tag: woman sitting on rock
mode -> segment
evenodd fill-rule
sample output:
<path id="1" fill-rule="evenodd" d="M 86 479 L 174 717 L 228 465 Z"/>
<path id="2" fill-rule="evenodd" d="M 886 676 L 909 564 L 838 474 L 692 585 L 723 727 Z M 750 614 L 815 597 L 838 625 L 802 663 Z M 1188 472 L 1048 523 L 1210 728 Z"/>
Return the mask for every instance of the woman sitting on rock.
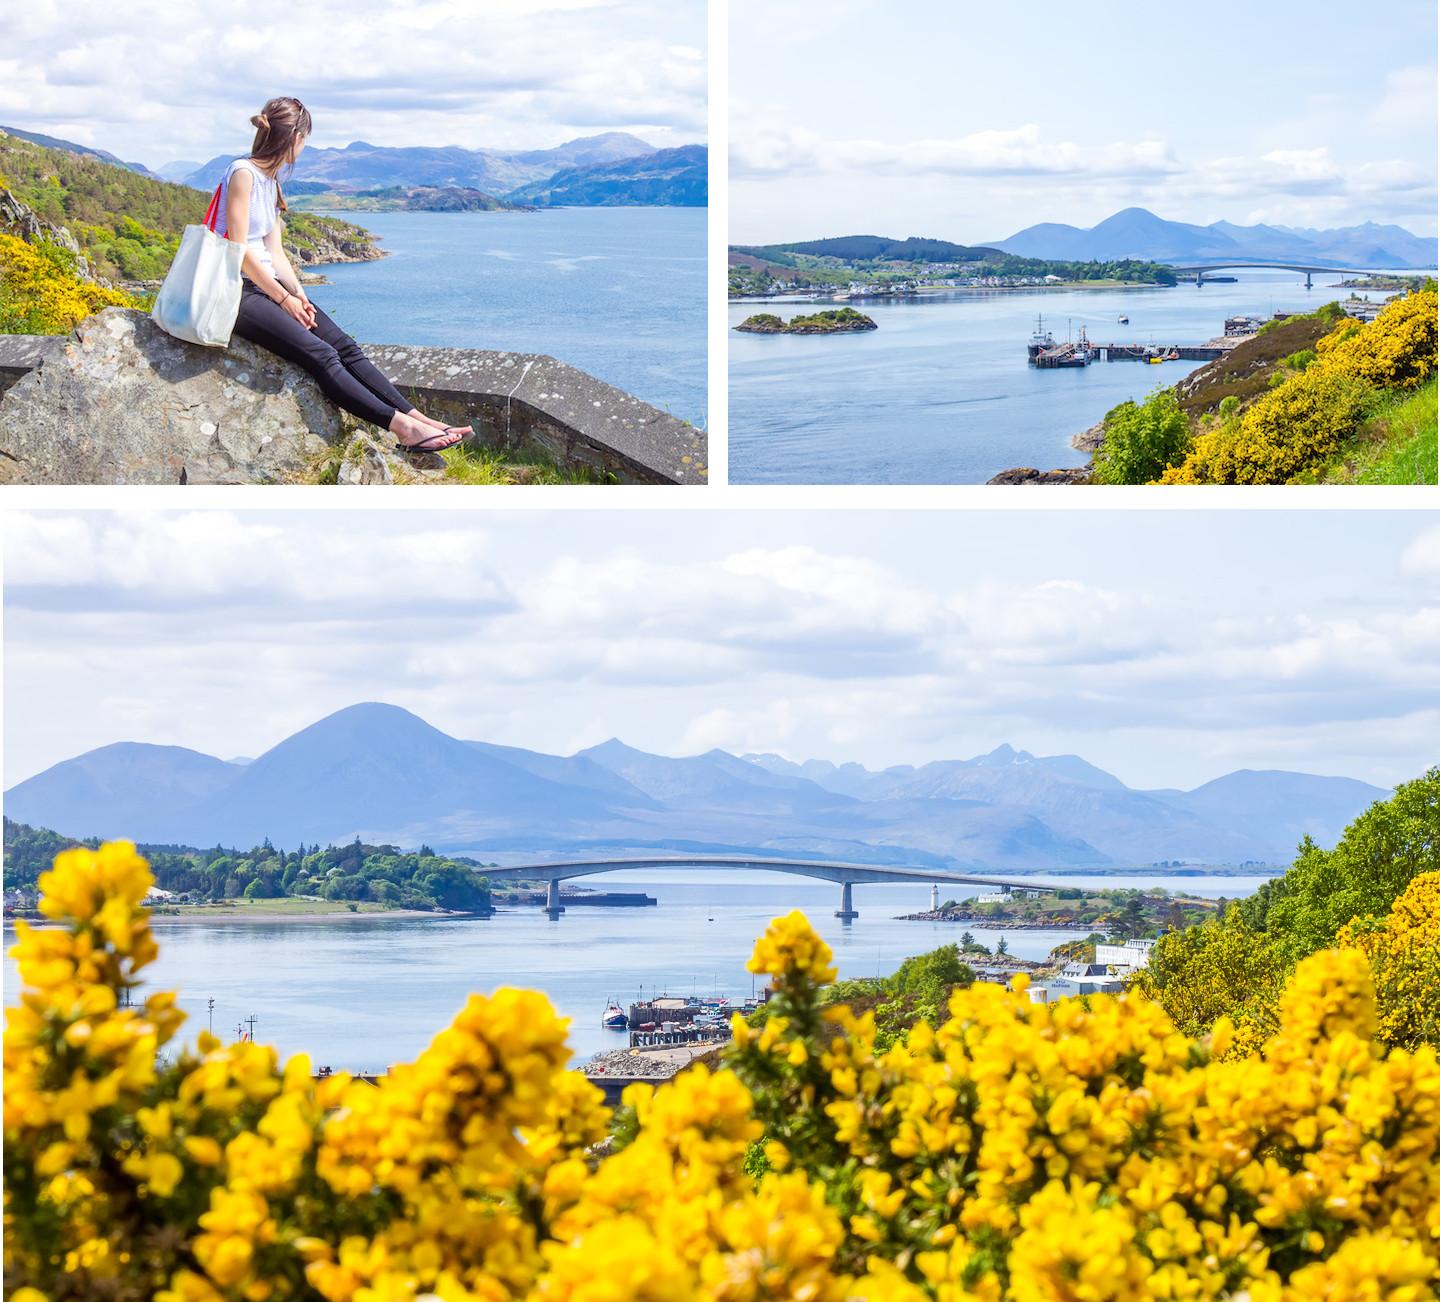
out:
<path id="1" fill-rule="evenodd" d="M 283 97 L 271 99 L 251 121 L 257 129 L 250 156 L 231 162 L 222 181 L 215 227 L 216 233 L 247 245 L 242 267 L 242 295 L 234 333 L 307 370 L 317 381 L 323 392 L 343 410 L 395 434 L 400 451 L 433 452 L 457 444 L 472 433 L 470 427 L 449 427 L 417 411 L 365 355 L 360 346 L 308 298 L 282 246 L 284 223 L 279 215 L 287 210 L 277 178 L 281 167 L 293 167 L 312 129 L 312 116 L 298 99 Z"/>

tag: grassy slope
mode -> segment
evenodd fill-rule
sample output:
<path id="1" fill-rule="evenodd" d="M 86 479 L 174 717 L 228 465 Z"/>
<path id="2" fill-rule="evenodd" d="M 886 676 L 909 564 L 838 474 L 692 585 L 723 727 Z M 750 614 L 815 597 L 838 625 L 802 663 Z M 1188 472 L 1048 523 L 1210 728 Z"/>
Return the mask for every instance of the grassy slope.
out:
<path id="1" fill-rule="evenodd" d="M 185 225 L 201 222 L 211 196 L 181 185 L 151 179 L 98 159 L 40 146 L 10 135 L 0 135 L 0 182 L 41 217 L 69 229 L 101 276 L 138 280 L 160 279 L 166 273 Z M 367 233 L 347 222 L 291 211 L 287 216 L 287 242 L 299 255 L 296 261 L 310 261 L 318 245 L 344 245 L 358 252 L 371 244 Z"/>
<path id="2" fill-rule="evenodd" d="M 1356 438 L 1346 443 L 1333 462 L 1315 477 L 1316 482 L 1332 483 L 1433 485 L 1437 483 L 1437 437 L 1437 382 L 1434 378 L 1415 392 L 1387 394 L 1380 409 L 1367 421 Z"/>

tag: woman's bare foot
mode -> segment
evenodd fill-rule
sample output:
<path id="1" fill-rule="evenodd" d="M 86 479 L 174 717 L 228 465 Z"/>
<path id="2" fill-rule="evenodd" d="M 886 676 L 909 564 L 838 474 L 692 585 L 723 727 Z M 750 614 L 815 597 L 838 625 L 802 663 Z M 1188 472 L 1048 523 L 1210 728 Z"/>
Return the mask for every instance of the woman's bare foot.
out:
<path id="1" fill-rule="evenodd" d="M 469 427 L 451 429 L 416 419 L 398 411 L 388 427 L 396 437 L 397 444 L 404 450 L 435 452 L 456 445 L 473 432 Z"/>
<path id="2" fill-rule="evenodd" d="M 429 425 L 438 430 L 452 433 L 461 432 L 465 437 L 474 431 L 471 426 L 449 426 L 434 418 L 427 416 L 416 409 L 412 409 L 407 415 L 412 419 Z"/>

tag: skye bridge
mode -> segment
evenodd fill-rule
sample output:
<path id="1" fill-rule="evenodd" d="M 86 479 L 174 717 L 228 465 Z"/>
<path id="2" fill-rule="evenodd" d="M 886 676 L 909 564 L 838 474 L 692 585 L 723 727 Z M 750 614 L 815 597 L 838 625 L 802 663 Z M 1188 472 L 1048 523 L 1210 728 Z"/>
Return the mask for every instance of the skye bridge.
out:
<path id="1" fill-rule="evenodd" d="M 1186 266 L 1170 264 L 1170 269 L 1183 279 L 1195 278 L 1197 285 L 1203 285 L 1205 273 L 1223 270 L 1252 268 L 1285 270 L 1305 274 L 1307 290 L 1312 288 L 1313 276 L 1317 274 L 1370 275 L 1383 273 L 1374 270 L 1344 267 L 1326 267 L 1289 263 L 1244 261 L 1238 262 Z"/>
<path id="2" fill-rule="evenodd" d="M 1050 884 L 957 873 L 939 869 L 761 857 L 710 855 L 666 856 L 581 860 L 487 868 L 481 870 L 488 880 L 545 880 L 548 886 L 545 912 L 555 920 L 565 911 L 561 903 L 560 882 L 572 878 L 632 869 L 724 869 L 770 871 L 817 878 L 837 883 L 841 886 L 840 907 L 834 915 L 847 923 L 859 916 L 853 905 L 852 889 L 853 885 L 892 882 L 977 885 L 1051 893 L 1060 888 Z"/>

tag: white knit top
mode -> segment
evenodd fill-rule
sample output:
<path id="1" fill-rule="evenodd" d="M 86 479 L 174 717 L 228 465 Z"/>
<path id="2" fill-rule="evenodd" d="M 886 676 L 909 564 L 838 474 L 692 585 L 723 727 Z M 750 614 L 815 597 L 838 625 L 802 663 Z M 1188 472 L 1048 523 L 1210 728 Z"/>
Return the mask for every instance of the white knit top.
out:
<path id="1" fill-rule="evenodd" d="M 270 253 L 263 239 L 273 228 L 277 219 L 278 205 L 278 185 L 274 178 L 268 176 L 247 157 L 232 161 L 222 181 L 220 199 L 215 228 L 217 234 L 227 235 L 228 230 L 226 213 L 230 180 L 237 170 L 244 169 L 252 175 L 252 182 L 247 243 L 258 259 L 268 269 L 274 269 Z"/>

